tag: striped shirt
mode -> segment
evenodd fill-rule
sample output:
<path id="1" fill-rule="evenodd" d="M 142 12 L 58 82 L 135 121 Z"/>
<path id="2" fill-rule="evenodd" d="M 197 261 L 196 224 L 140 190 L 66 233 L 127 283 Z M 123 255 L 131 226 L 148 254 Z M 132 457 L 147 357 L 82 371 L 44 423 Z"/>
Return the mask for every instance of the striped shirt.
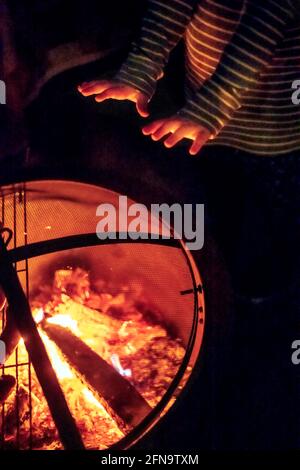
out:
<path id="1" fill-rule="evenodd" d="M 232 0 L 228 2 L 220 0 L 149 0 L 148 12 L 143 20 L 140 38 L 135 42 L 127 60 L 123 65 L 117 75 L 117 79 L 142 91 L 150 98 L 154 94 L 157 80 L 161 78 L 171 51 L 182 37 L 185 43 L 186 95 L 186 105 L 179 111 L 180 115 L 202 125 L 213 133 L 214 138 L 208 145 L 226 145 L 256 154 L 271 156 L 291 152 L 300 149 L 300 105 L 292 104 L 293 82 L 300 79 L 300 9 L 298 0 Z"/>

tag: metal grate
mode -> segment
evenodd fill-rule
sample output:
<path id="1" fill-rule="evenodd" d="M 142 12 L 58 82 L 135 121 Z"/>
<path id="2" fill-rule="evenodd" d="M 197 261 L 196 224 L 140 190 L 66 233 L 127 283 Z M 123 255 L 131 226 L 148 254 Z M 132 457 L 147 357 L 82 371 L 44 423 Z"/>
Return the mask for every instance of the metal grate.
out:
<path id="1" fill-rule="evenodd" d="M 19 378 L 19 372 L 20 368 L 27 367 L 29 396 L 28 399 L 28 413 L 27 413 L 29 425 L 28 442 L 27 449 L 32 449 L 32 420 L 31 365 L 28 355 L 26 361 L 19 362 L 19 352 L 17 347 L 14 353 L 14 360 L 12 364 L 1 366 L 1 374 L 4 375 L 14 372 L 16 380 L 15 395 L 16 405 L 15 409 L 16 435 L 16 446 L 20 450 L 20 434 L 21 428 L 19 394 L 20 387 Z M 27 246 L 27 214 L 26 191 L 26 185 L 24 184 L 13 188 L 12 208 L 13 218 L 13 238 L 11 242 L 14 249 L 21 244 Z M 29 293 L 29 283 L 28 258 L 23 261 L 17 262 L 14 265 L 17 272 L 24 280 L 25 292 L 28 299 Z M 1 409 L 2 418 L 0 446 L 1 450 L 6 450 L 6 445 L 5 438 L 7 407 L 6 403 L 2 403 Z M 6 195 L 2 192 L 1 197 L 1 222 L 4 227 L 6 222 L 7 202 Z M 8 312 L 6 306 L 2 314 L 2 330 L 4 329 Z M 11 196 L 9 202 L 11 214 Z"/>

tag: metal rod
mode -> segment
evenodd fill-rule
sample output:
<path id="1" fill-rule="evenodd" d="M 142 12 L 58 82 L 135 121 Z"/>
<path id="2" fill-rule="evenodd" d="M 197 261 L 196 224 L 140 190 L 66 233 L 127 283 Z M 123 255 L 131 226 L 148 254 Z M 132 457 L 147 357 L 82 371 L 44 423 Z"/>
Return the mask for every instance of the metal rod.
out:
<path id="1" fill-rule="evenodd" d="M 3 403 L 1 407 L 1 419 L 2 417 L 1 423 L 2 421 L 1 428 L 1 450 L 5 449 L 4 448 L 5 436 L 5 403 Z M 1 194 L 1 219 L 0 223 L 2 227 L 3 226 L 5 222 L 5 199 L 3 194 Z M 3 330 L 5 325 L 6 315 L 6 306 L 5 306 L 2 313 L 2 332 Z M 4 375 L 5 371 L 3 365 L 2 370 L 2 375 Z"/>
<path id="2" fill-rule="evenodd" d="M 19 388 L 19 367 L 18 342 L 15 351 L 15 365 L 16 387 L 16 409 L 15 407 L 16 413 L 16 436 L 17 448 L 20 449 L 20 411 Z M 14 250 L 17 246 L 17 208 L 16 193 L 14 190 L 13 197 L 13 242 Z M 17 272 L 17 263 L 14 264 L 14 268 Z"/>
<path id="3" fill-rule="evenodd" d="M 24 293 L 17 274 L 9 259 L 4 239 L 0 235 L 0 284 L 5 292 L 10 309 L 10 313 L 13 317 L 22 336 L 37 376 L 40 383 L 54 421 L 60 436 L 61 442 L 66 450 L 77 450 L 84 449 L 84 445 L 74 419 L 71 414 L 55 373 L 53 369 L 43 342 L 38 332 L 36 325 L 32 316 L 28 301 Z"/>
<path id="4" fill-rule="evenodd" d="M 23 226 L 24 240 L 24 244 L 26 247 L 28 243 L 27 210 L 27 201 L 26 186 L 25 182 L 23 188 L 19 194 L 19 204 L 23 203 Z M 31 362 L 29 359 L 28 370 L 28 377 L 29 399 L 29 449 L 32 450 L 33 444 L 32 421 L 32 385 L 31 366 Z M 25 260 L 25 268 L 21 271 L 25 271 L 25 291 L 27 299 L 29 299 L 29 268 L 28 257 Z M 28 147 L 26 156 L 29 156 L 29 149 Z"/>

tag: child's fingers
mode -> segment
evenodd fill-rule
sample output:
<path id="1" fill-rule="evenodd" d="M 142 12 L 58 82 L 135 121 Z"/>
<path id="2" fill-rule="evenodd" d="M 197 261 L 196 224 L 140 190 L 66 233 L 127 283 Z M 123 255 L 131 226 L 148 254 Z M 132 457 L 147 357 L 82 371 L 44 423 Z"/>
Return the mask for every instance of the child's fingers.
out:
<path id="1" fill-rule="evenodd" d="M 81 85 L 78 87 L 78 91 L 85 96 L 90 96 L 90 95 L 102 93 L 103 91 L 112 86 L 112 83 L 108 81 L 92 81 L 94 82 L 89 82 Z"/>
<path id="2" fill-rule="evenodd" d="M 181 123 L 179 121 L 175 121 L 169 120 L 171 121 L 166 121 L 161 127 L 152 134 L 152 139 L 156 141 L 159 140 L 167 134 L 176 132 L 179 127 L 180 127 Z"/>
<path id="3" fill-rule="evenodd" d="M 153 133 L 162 126 L 162 124 L 166 121 L 164 120 L 157 120 L 143 127 L 142 131 L 144 135 L 149 135 Z"/>
<path id="4" fill-rule="evenodd" d="M 125 88 L 121 86 L 113 86 L 106 89 L 95 97 L 96 102 L 101 102 L 107 99 L 125 100 L 129 100 L 135 102 L 136 102 L 136 92 L 130 89 Z"/>
<path id="5" fill-rule="evenodd" d="M 190 155 L 194 156 L 198 154 L 203 146 L 207 142 L 208 138 L 207 134 L 204 132 L 200 132 L 195 139 L 192 144 L 189 151 Z"/>
<path id="6" fill-rule="evenodd" d="M 170 148 L 174 146 L 185 137 L 185 135 L 186 131 L 184 127 L 180 127 L 177 131 L 172 134 L 164 141 L 164 145 L 168 148 Z"/>

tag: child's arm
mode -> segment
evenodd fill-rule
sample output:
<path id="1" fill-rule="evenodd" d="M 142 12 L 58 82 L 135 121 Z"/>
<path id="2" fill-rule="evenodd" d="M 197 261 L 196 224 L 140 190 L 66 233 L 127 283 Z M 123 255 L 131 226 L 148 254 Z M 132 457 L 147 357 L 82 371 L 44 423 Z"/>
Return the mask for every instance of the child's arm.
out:
<path id="1" fill-rule="evenodd" d="M 279 42 L 282 38 L 288 22 L 292 19 L 294 14 L 293 5 L 293 0 L 265 0 L 261 2 L 250 0 L 245 2 L 245 9 L 235 33 L 231 41 L 225 49 L 220 62 L 214 74 L 199 90 L 179 113 L 183 117 L 201 125 L 210 131 L 213 135 L 217 135 L 224 126 L 231 118 L 236 110 L 240 108 L 243 94 L 256 83 L 257 78 L 269 62 Z"/>
<path id="2" fill-rule="evenodd" d="M 191 20 L 197 0 L 149 0 L 148 12 L 142 22 L 141 35 L 138 41 L 133 44 L 132 50 L 127 60 L 122 67 L 116 78 L 127 84 L 135 87 L 151 98 L 155 90 L 157 80 L 162 77 L 164 68 L 168 61 L 170 53 L 183 36 L 188 25 Z"/>
<path id="3" fill-rule="evenodd" d="M 170 53 L 182 37 L 192 17 L 197 0 L 148 0 L 149 6 L 145 17 L 142 22 L 140 38 L 133 45 L 132 50 L 127 59 L 113 80 L 101 80 L 82 84 L 78 89 L 84 96 L 97 95 L 95 99 L 99 102 L 112 98 L 121 100 L 127 99 L 135 102 L 139 113 L 144 117 L 148 115 L 147 106 L 155 91 L 157 80 L 162 77 L 164 68 L 169 58 Z"/>

